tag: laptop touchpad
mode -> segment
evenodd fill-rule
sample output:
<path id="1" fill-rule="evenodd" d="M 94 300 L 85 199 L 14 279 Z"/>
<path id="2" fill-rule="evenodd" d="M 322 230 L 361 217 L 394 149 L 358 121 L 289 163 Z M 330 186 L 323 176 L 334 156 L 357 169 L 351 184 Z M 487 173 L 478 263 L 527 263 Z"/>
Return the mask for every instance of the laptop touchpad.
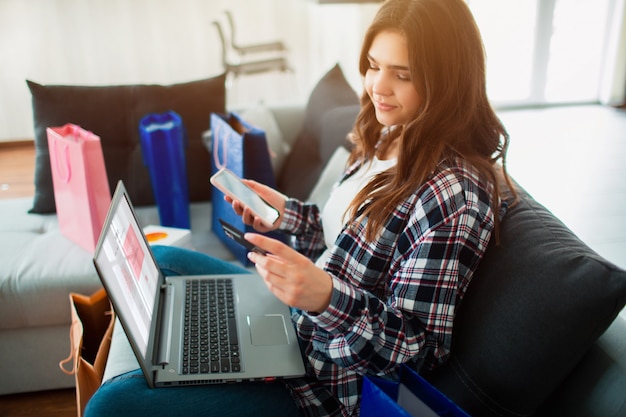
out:
<path id="1" fill-rule="evenodd" d="M 255 346 L 271 346 L 288 344 L 288 338 L 285 320 L 283 315 L 279 314 L 273 314 L 275 315 L 253 316 L 248 316 L 248 320 L 252 344 Z"/>

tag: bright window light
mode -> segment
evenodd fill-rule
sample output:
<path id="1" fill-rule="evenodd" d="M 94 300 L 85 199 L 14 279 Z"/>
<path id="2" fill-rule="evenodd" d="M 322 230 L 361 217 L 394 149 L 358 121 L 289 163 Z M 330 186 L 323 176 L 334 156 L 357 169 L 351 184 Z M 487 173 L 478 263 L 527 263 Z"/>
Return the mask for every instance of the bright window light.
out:
<path id="1" fill-rule="evenodd" d="M 598 100 L 603 66 L 606 59 L 609 19 L 613 0 L 467 0 L 481 31 L 487 55 L 487 85 L 490 99 L 499 106 L 513 105 L 592 102 Z"/>
<path id="2" fill-rule="evenodd" d="M 487 67 L 488 93 L 491 100 L 495 102 L 509 102 L 524 101 L 529 97 L 532 77 L 535 31 L 536 2 L 527 0 L 513 1 L 491 0 L 472 0 L 468 2 L 480 29 L 487 55 Z"/>
<path id="3" fill-rule="evenodd" d="M 554 13 L 553 28 L 547 72 L 545 95 L 546 101 L 551 102 L 593 101 L 598 99 L 599 84 L 605 50 L 606 30 L 608 15 L 609 0 L 557 0 Z"/>

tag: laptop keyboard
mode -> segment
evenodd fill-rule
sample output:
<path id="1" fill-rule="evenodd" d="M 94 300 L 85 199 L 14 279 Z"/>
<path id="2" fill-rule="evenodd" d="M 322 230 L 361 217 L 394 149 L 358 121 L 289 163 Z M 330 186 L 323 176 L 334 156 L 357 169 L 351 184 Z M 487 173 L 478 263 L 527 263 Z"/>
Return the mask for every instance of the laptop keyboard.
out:
<path id="1" fill-rule="evenodd" d="M 183 374 L 241 372 L 241 366 L 234 300 L 232 279 L 202 280 L 192 280 L 186 281 L 186 299 L 183 348 Z"/>

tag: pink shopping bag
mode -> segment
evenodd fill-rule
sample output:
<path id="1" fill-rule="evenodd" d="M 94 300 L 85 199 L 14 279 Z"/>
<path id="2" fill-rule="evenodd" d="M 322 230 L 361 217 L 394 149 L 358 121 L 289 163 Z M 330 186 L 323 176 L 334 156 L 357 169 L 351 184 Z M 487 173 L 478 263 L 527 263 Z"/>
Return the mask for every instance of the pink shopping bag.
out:
<path id="1" fill-rule="evenodd" d="M 84 130 L 79 126 L 72 124 L 67 124 L 61 127 L 52 127 L 47 129 L 48 143 L 57 216 L 61 232 L 67 237 L 87 250 L 93 253 L 101 231 L 111 200 L 111 196 L 101 144 L 100 138 L 91 132 Z"/>

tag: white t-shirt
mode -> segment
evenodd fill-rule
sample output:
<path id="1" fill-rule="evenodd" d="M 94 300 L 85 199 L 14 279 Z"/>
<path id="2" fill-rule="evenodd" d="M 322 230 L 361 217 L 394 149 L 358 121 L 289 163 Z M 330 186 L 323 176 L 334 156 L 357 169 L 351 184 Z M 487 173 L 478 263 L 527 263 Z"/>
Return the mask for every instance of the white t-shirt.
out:
<path id="1" fill-rule="evenodd" d="M 384 171 L 393 166 L 397 163 L 397 158 L 385 160 L 381 160 L 375 157 L 371 164 L 367 163 L 351 176 L 337 186 L 333 188 L 327 201 L 322 210 L 322 223 L 325 239 L 326 249 L 316 262 L 317 267 L 323 267 L 326 260 L 329 255 L 330 249 L 343 229 L 347 220 L 344 216 L 349 205 L 361 189 L 377 174 Z"/>

